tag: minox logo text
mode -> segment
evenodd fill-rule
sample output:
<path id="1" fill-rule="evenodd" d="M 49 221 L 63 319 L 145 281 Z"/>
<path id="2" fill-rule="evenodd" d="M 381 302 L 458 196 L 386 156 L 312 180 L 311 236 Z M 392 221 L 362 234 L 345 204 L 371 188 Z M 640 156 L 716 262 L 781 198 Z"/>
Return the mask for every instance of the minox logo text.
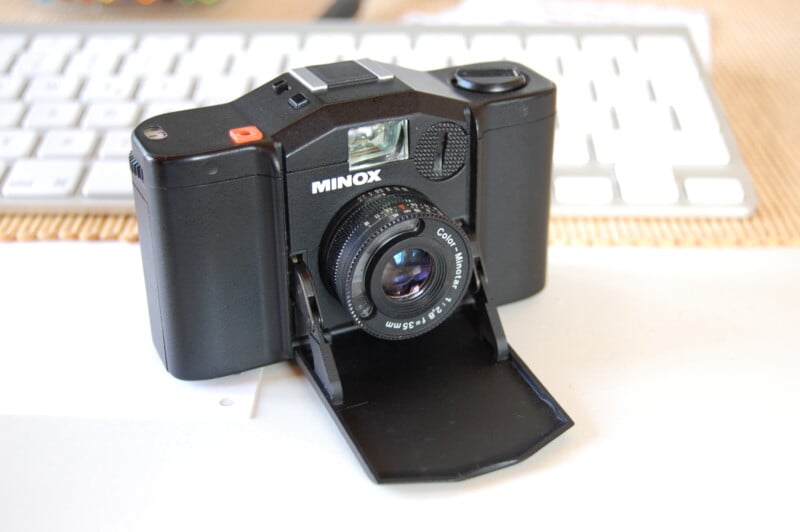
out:
<path id="1" fill-rule="evenodd" d="M 311 190 L 313 194 L 328 192 L 354 186 L 358 186 L 381 181 L 380 174 L 381 169 L 376 169 L 358 173 L 318 180 L 311 183 Z"/>

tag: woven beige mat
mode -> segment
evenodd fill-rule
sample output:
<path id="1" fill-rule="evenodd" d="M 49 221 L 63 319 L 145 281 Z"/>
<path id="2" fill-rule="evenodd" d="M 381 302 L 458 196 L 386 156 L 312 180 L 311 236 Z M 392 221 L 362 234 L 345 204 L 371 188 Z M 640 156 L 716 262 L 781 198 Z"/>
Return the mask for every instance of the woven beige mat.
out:
<path id="1" fill-rule="evenodd" d="M 800 220 L 795 212 L 793 216 L 783 216 L 786 212 L 774 211 L 763 207 L 754 218 L 746 221 L 709 219 L 703 220 L 665 219 L 651 220 L 629 219 L 552 219 L 550 226 L 550 243 L 558 245 L 639 246 L 800 246 Z M 104 240 L 116 240 L 135 243 L 138 239 L 138 230 L 135 218 L 131 215 L 44 215 L 40 216 L 24 215 L 0 215 L 0 241 L 67 240 L 97 241 Z"/>

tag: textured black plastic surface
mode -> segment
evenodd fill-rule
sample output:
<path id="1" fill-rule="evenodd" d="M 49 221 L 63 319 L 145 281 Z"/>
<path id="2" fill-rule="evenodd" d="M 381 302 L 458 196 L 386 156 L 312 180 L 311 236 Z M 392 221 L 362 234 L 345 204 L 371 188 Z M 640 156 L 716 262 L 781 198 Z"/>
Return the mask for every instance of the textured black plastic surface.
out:
<path id="1" fill-rule="evenodd" d="M 550 199 L 551 156 L 553 143 L 554 117 L 536 122 L 487 132 L 478 144 L 478 165 L 475 200 L 476 211 L 475 217 L 478 239 L 483 250 L 486 270 L 492 282 L 492 295 L 497 305 L 532 295 L 543 289 L 545 283 L 547 256 L 547 234 Z"/>
<path id="2" fill-rule="evenodd" d="M 443 121 L 435 124 L 426 130 L 421 136 L 415 148 L 414 155 L 414 161 L 417 172 L 424 177 L 437 181 L 449 178 L 456 174 L 468 161 L 470 145 L 468 134 L 457 124 L 452 122 Z"/>
<path id="3" fill-rule="evenodd" d="M 496 362 L 491 348 L 478 334 L 475 314 L 470 307 L 464 307 L 439 327 L 421 337 L 401 342 L 379 340 L 359 330 L 335 337 L 333 349 L 344 392 L 344 404 L 334 406 L 327 398 L 314 374 L 310 352 L 302 352 L 298 358 L 370 474 L 379 482 L 459 480 L 511 465 L 528 457 L 570 427 L 574 423 L 514 352 L 506 362 Z"/>
<path id="4" fill-rule="evenodd" d="M 153 340 L 168 371 L 178 378 L 189 380 L 212 378 L 272 363 L 290 358 L 290 332 L 288 288 L 288 258 L 285 253 L 285 228 L 281 206 L 283 193 L 282 180 L 270 176 L 254 175 L 212 184 L 162 189 L 146 185 L 153 181 L 152 166 L 144 166 L 144 182 L 134 179 L 135 201 L 140 227 L 139 231 Z"/>

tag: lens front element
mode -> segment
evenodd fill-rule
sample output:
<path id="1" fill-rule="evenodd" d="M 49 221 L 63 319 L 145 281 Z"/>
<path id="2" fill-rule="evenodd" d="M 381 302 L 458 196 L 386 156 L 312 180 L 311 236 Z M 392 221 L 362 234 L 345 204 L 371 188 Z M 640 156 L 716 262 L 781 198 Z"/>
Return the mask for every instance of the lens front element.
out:
<path id="1" fill-rule="evenodd" d="M 374 336 L 396 340 L 414 337 L 434 328 L 451 314 L 462 300 L 469 283 L 471 273 L 471 257 L 467 238 L 462 229 L 419 193 L 404 187 L 393 186 L 374 189 L 363 194 L 344 207 L 334 218 L 330 225 L 321 249 L 320 264 L 330 290 L 348 310 L 356 324 Z"/>
<path id="2" fill-rule="evenodd" d="M 423 294 L 435 272 L 434 262 L 430 254 L 419 248 L 410 248 L 394 254 L 383 270 L 382 279 L 382 284 L 384 292 L 388 297 L 397 301 L 413 300 Z"/>

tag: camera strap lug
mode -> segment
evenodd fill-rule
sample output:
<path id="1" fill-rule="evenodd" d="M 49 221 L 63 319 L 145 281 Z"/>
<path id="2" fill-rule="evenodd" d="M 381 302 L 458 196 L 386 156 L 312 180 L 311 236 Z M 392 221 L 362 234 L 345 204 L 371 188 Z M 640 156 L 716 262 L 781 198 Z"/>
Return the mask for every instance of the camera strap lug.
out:
<path id="1" fill-rule="evenodd" d="M 292 259 L 292 273 L 295 295 L 294 299 L 299 320 L 296 320 L 297 332 L 305 335 L 308 339 L 308 345 L 312 354 L 313 368 L 316 377 L 332 404 L 338 405 L 343 403 L 343 388 L 330 344 L 325 338 L 311 274 L 302 260 Z"/>
<path id="2" fill-rule="evenodd" d="M 473 281 L 470 291 L 474 299 L 478 312 L 478 321 L 481 334 L 490 344 L 498 362 L 506 361 L 510 358 L 509 348 L 496 306 L 490 298 L 488 294 L 487 280 L 481 257 L 480 249 L 476 237 L 469 232 L 471 249 L 473 256 Z"/>

